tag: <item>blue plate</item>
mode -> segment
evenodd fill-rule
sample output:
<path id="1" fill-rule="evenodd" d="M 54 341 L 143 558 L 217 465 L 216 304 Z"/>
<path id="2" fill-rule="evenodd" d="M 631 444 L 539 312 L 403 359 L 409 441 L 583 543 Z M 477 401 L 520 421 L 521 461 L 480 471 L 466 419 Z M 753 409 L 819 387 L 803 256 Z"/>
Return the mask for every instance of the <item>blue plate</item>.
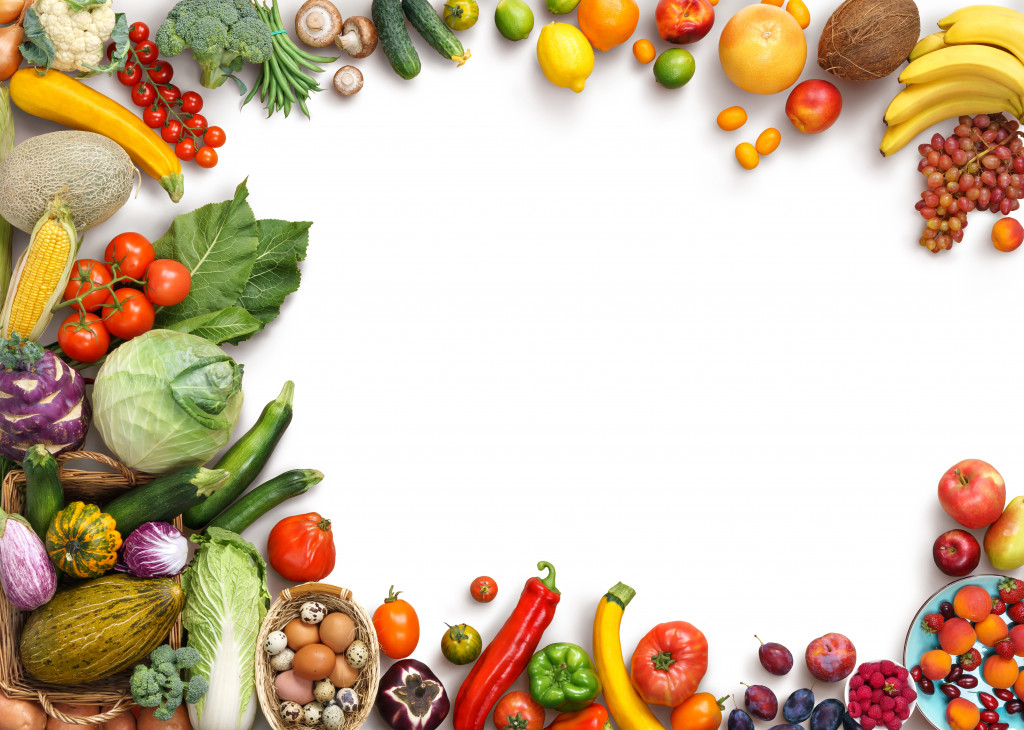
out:
<path id="1" fill-rule="evenodd" d="M 940 613 L 939 606 L 944 601 L 952 602 L 959 589 L 966 585 L 978 585 L 984 588 L 993 596 L 998 596 L 998 583 L 1006 576 L 994 575 L 975 575 L 952 582 L 930 597 L 919 610 L 909 628 L 905 645 L 904 664 L 909 668 L 919 665 L 920 657 L 927 651 L 939 648 L 937 635 L 925 633 L 920 627 L 923 616 L 929 613 Z M 928 695 L 918 690 L 918 710 L 931 725 L 939 730 L 950 730 L 944 714 L 949 699 L 939 690 L 940 682 L 936 682 L 934 695 Z M 991 694 L 993 690 L 984 680 L 980 668 L 968 673 L 978 679 L 978 686 L 970 690 L 962 689 L 962 696 L 977 701 L 972 692 L 987 692 Z M 1011 715 L 1005 712 L 1000 701 L 1000 722 L 1007 723 L 1011 729 L 1024 730 L 1024 717 L 1021 713 Z M 983 661 L 995 651 L 979 643 L 974 644 L 982 655 Z"/>

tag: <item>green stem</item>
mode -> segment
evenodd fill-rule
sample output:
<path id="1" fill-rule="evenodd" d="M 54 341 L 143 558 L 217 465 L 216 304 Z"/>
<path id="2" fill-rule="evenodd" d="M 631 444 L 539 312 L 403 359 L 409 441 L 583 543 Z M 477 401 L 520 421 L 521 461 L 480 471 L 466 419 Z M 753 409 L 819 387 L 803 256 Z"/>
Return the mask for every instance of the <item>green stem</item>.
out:
<path id="1" fill-rule="evenodd" d="M 560 590 L 556 587 L 555 582 L 556 575 L 554 566 L 550 563 L 546 561 L 540 561 L 537 565 L 538 570 L 547 570 L 548 574 L 540 581 L 552 592 L 560 595 Z"/>
<path id="2" fill-rule="evenodd" d="M 629 586 L 621 582 L 619 582 L 608 591 L 605 598 L 618 603 L 624 610 L 635 596 L 636 592 Z"/>

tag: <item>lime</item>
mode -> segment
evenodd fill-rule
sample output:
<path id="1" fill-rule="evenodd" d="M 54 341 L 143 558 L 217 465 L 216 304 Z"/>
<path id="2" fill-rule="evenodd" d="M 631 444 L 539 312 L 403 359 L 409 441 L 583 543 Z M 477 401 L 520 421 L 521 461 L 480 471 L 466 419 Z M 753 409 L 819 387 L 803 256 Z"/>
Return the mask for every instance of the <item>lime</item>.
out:
<path id="1" fill-rule="evenodd" d="M 447 0 L 444 6 L 443 18 L 446 25 L 453 30 L 458 31 L 466 30 L 474 25 L 478 18 L 479 14 L 479 8 L 477 0 Z"/>
<path id="2" fill-rule="evenodd" d="M 534 15 L 528 4 L 522 0 L 500 0 L 496 6 L 495 15 L 495 24 L 500 33 L 508 40 L 516 41 L 528 38 L 534 26 Z"/>
<path id="3" fill-rule="evenodd" d="M 553 14 L 567 14 L 572 12 L 579 4 L 581 0 L 547 0 L 547 6 L 549 11 Z"/>
<path id="4" fill-rule="evenodd" d="M 653 69 L 656 81 L 666 88 L 675 89 L 682 87 L 693 77 L 695 69 L 695 62 L 691 53 L 685 49 L 679 48 L 671 48 L 661 53 L 655 61 Z"/>

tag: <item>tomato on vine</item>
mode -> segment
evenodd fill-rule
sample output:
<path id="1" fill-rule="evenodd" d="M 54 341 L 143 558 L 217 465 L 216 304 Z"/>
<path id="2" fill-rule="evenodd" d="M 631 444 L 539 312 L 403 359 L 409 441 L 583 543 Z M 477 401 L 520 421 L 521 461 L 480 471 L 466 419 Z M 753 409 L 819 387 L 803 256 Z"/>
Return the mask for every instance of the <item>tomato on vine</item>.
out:
<path id="1" fill-rule="evenodd" d="M 151 105 L 156 97 L 156 91 L 152 85 L 146 82 L 140 82 L 133 87 L 131 94 L 131 98 L 133 103 L 140 107 Z"/>
<path id="2" fill-rule="evenodd" d="M 218 155 L 215 149 L 209 146 L 203 146 L 196 152 L 195 159 L 196 163 L 201 167 L 206 169 L 213 168 L 218 163 Z"/>
<path id="3" fill-rule="evenodd" d="M 136 63 L 130 61 L 125 64 L 124 69 L 117 71 L 117 79 L 122 85 L 130 87 L 134 86 L 142 80 L 143 76 L 143 69 Z"/>
<path id="4" fill-rule="evenodd" d="M 61 324 L 58 330 L 58 344 L 63 352 L 69 357 L 84 363 L 96 362 L 106 354 L 110 343 L 110 335 L 102 320 L 98 315 L 91 313 L 80 314 L 74 313 L 65 319 Z"/>
<path id="5" fill-rule="evenodd" d="M 157 259 L 151 263 L 146 272 L 146 282 L 144 293 L 155 306 L 172 306 L 178 304 L 188 296 L 191 285 L 191 276 L 187 267 L 174 259 Z"/>
<path id="6" fill-rule="evenodd" d="M 114 290 L 112 301 L 102 306 L 103 319 L 108 331 L 115 336 L 127 340 L 142 334 L 152 329 L 155 319 L 155 311 L 152 303 L 143 293 L 135 289 L 127 288 L 122 288 Z"/>
<path id="7" fill-rule="evenodd" d="M 159 88 L 158 92 L 161 98 L 169 105 L 176 105 L 180 98 L 180 89 L 172 84 L 167 86 L 163 86 Z"/>
<path id="8" fill-rule="evenodd" d="M 147 269 L 155 258 L 155 252 L 151 243 L 141 234 L 134 232 L 125 232 L 114 237 L 106 247 L 104 257 L 106 262 L 117 265 L 120 274 L 138 280 L 142 279 Z"/>
<path id="9" fill-rule="evenodd" d="M 207 119 L 201 114 L 196 113 L 184 122 L 184 126 L 200 135 L 204 134 L 208 127 Z"/>
<path id="10" fill-rule="evenodd" d="M 139 62 L 145 64 L 153 63 L 159 56 L 159 50 L 155 42 L 148 40 L 144 40 L 135 46 L 135 54 Z"/>
<path id="11" fill-rule="evenodd" d="M 165 61 L 161 60 L 156 60 L 148 70 L 149 76 L 153 83 L 158 84 L 168 84 L 173 75 L 173 69 L 171 65 Z"/>
<path id="12" fill-rule="evenodd" d="M 207 130 L 203 137 L 204 143 L 210 147 L 215 148 L 222 147 L 226 140 L 226 136 L 224 130 L 217 126 L 210 126 Z"/>
<path id="13" fill-rule="evenodd" d="M 157 103 L 153 103 L 143 112 L 143 120 L 146 125 L 151 128 L 156 128 L 161 127 L 166 123 L 168 115 L 168 111 L 166 107 Z"/>
<path id="14" fill-rule="evenodd" d="M 181 108 L 182 112 L 190 114 L 198 113 L 203 107 L 204 102 L 202 97 L 199 93 L 192 91 L 186 91 L 181 96 Z"/>
<path id="15" fill-rule="evenodd" d="M 110 299 L 111 293 L 108 288 L 99 288 L 110 284 L 113 278 L 112 273 L 108 267 L 101 262 L 91 259 L 82 259 L 75 262 L 71 276 L 65 288 L 64 297 L 65 301 L 75 300 L 82 296 L 81 302 L 72 302 L 71 306 L 76 310 L 83 309 L 88 312 L 94 312 Z"/>
<path id="16" fill-rule="evenodd" d="M 181 122 L 177 120 L 170 120 L 161 128 L 161 136 L 164 141 L 173 144 L 178 142 L 181 138 L 182 130 L 183 128 Z"/>
<path id="17" fill-rule="evenodd" d="M 148 40 L 149 36 L 149 29 L 148 25 L 142 22 L 135 22 L 130 26 L 128 36 L 130 41 L 137 44 Z"/>
<path id="18" fill-rule="evenodd" d="M 174 150 L 177 157 L 183 161 L 189 161 L 195 158 L 197 152 L 194 140 L 191 138 L 182 138 L 175 146 Z"/>

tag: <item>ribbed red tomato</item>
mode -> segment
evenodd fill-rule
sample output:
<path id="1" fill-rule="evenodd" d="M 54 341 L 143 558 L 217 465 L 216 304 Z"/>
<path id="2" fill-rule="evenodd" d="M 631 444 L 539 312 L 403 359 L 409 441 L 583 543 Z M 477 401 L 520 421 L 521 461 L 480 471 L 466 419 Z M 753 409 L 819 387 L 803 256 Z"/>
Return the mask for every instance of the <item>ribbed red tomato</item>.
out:
<path id="1" fill-rule="evenodd" d="M 331 574 L 335 565 L 336 553 L 330 520 L 323 518 L 319 513 L 312 512 L 306 514 L 287 517 L 276 524 L 268 537 L 267 552 L 272 567 L 284 578 L 293 582 L 305 582 L 321 580 Z"/>
<path id="2" fill-rule="evenodd" d="M 677 707 L 694 694 L 708 667 L 708 645 L 703 632 L 684 620 L 658 624 L 640 641 L 631 658 L 630 673 L 633 684 L 645 702 L 649 704 Z"/>

